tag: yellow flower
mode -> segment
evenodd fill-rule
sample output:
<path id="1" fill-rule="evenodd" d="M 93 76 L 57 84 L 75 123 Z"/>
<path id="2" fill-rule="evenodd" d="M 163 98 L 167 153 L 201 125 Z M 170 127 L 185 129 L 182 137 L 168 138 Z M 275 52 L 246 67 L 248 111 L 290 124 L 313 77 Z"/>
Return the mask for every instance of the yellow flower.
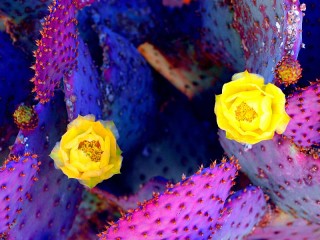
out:
<path id="1" fill-rule="evenodd" d="M 241 143 L 254 144 L 264 140 L 272 139 L 275 131 L 279 134 L 282 134 L 285 130 L 290 120 L 290 118 L 285 111 L 285 96 L 279 88 L 272 84 L 265 85 L 263 77 L 257 74 L 249 73 L 246 71 L 233 75 L 232 81 L 224 85 L 222 91 L 222 95 L 216 95 L 216 101 L 214 110 L 217 117 L 217 123 L 220 128 L 226 131 L 226 138 L 237 141 Z"/>
<path id="2" fill-rule="evenodd" d="M 79 116 L 68 125 L 67 132 L 62 137 L 61 141 L 56 144 L 50 155 L 50 156 L 54 161 L 56 169 L 61 169 L 68 177 L 78 179 L 80 183 L 90 188 L 95 186 L 102 181 L 111 177 L 115 174 L 119 174 L 122 162 L 121 150 L 119 148 L 116 142 L 117 131 L 113 122 L 109 121 L 95 121 L 95 117 L 92 115 L 83 116 Z"/>

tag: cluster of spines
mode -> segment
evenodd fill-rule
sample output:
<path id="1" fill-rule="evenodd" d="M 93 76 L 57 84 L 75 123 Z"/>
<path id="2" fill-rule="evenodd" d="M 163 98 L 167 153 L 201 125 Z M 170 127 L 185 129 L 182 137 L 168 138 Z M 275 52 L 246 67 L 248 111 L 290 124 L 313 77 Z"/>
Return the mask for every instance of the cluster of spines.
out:
<path id="1" fill-rule="evenodd" d="M 39 117 L 39 123 L 37 128 L 32 131 L 20 131 L 12 148 L 11 152 L 21 155 L 25 152 L 31 152 L 39 155 L 39 159 L 41 162 L 40 169 L 37 175 L 38 180 L 28 190 L 28 201 L 24 201 L 22 207 L 24 209 L 16 220 L 9 233 L 11 239 L 61 239 L 66 238 L 74 220 L 75 214 L 78 210 L 77 205 L 78 204 L 82 189 L 76 180 L 67 178 L 63 173 L 55 168 L 52 159 L 48 156 L 54 145 L 65 131 L 66 127 L 66 117 L 65 104 L 63 100 L 63 96 L 61 92 L 57 92 L 53 100 L 45 104 L 39 103 L 34 107 Z M 24 170 L 26 174 L 30 171 L 26 165 Z"/>

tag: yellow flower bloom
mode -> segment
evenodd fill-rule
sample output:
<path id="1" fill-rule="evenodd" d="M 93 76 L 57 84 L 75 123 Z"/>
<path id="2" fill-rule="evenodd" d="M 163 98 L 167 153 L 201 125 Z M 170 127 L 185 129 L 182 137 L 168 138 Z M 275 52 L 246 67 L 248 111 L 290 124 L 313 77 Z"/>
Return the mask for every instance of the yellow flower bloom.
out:
<path id="1" fill-rule="evenodd" d="M 282 134 L 285 130 L 290 120 L 290 118 L 285 111 L 285 96 L 279 88 L 272 84 L 265 85 L 263 77 L 257 74 L 253 74 L 246 71 L 233 75 L 232 81 L 224 85 L 222 91 L 222 95 L 216 95 L 216 101 L 214 110 L 217 117 L 217 123 L 220 128 L 226 131 L 226 138 L 237 141 L 241 143 L 251 144 L 255 144 L 263 140 L 268 140 L 273 138 L 275 130 L 278 134 Z"/>
<path id="2" fill-rule="evenodd" d="M 83 116 L 79 116 L 68 125 L 67 132 L 62 137 L 61 141 L 56 144 L 50 155 L 50 156 L 54 161 L 56 169 L 61 169 L 68 177 L 78 179 L 80 183 L 90 188 L 95 186 L 102 181 L 111 177 L 115 174 L 119 174 L 122 162 L 121 150 L 119 148 L 116 142 L 117 131 L 113 122 L 109 121 L 95 121 L 95 117 L 92 115 Z"/>

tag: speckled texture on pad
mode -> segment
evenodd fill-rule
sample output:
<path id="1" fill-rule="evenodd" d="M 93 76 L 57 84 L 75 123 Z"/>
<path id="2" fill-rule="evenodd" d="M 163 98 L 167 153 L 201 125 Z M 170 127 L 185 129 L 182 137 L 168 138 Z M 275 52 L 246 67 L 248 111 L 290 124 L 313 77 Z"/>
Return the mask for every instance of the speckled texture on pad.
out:
<path id="1" fill-rule="evenodd" d="M 17 0 L 4 0 L 0 1 L 0 15 L 4 15 L 12 19 L 15 23 L 19 23 L 20 21 L 28 18 L 29 19 L 36 18 L 40 19 L 44 17 L 46 15 L 48 6 L 51 2 L 51 0 L 23 0 L 25 1 Z"/>
<path id="2" fill-rule="evenodd" d="M 232 27 L 232 23 L 234 18 L 234 13 L 230 10 L 231 6 L 230 1 L 220 1 L 204 0 L 200 2 L 200 8 L 204 12 L 201 14 L 202 22 L 202 35 L 201 40 L 202 44 L 203 52 L 209 55 L 209 58 L 212 58 L 212 62 L 220 62 L 234 71 L 239 72 L 245 68 L 245 64 L 244 51 L 241 47 L 241 41 L 240 34 Z"/>
<path id="3" fill-rule="evenodd" d="M 28 195 L 31 187 L 37 178 L 38 164 L 37 155 L 31 156 L 31 154 L 26 154 L 26 156 L 16 156 L 12 153 L 11 157 L 6 161 L 5 165 L 1 167 L 0 174 L 0 197 L 1 201 L 0 212 L 0 238 L 5 235 L 5 233 L 9 231 L 9 229 L 20 216 L 22 211 L 29 211 L 23 208 L 25 201 L 29 202 Z"/>
<path id="4" fill-rule="evenodd" d="M 220 220 L 218 222 L 219 227 L 211 237 L 214 240 L 228 239 L 229 240 L 242 239 L 251 232 L 255 225 L 263 218 L 267 208 L 266 205 L 266 201 L 264 197 L 264 194 L 261 189 L 254 186 L 250 186 L 233 194 L 226 202 L 224 207 L 225 209 Z"/>
<path id="5" fill-rule="evenodd" d="M 260 74 L 265 78 L 265 82 L 273 82 L 273 71 L 278 61 L 280 61 L 284 55 L 291 54 L 296 58 L 301 46 L 301 33 L 302 13 L 299 7 L 299 1 L 295 1 L 287 0 L 284 1 L 280 0 L 271 1 L 255 0 L 242 0 L 233 2 L 234 16 L 233 27 L 238 31 L 241 37 L 241 44 L 244 51 L 246 62 L 245 66 L 248 71 Z M 289 12 L 293 6 L 297 9 L 297 14 L 294 12 L 295 19 L 289 13 Z M 287 29 L 289 26 L 292 29 L 289 34 Z"/>
<path id="6" fill-rule="evenodd" d="M 103 104 L 103 114 L 102 118 L 105 120 L 113 120 L 119 132 L 120 137 L 118 143 L 123 152 L 127 152 L 144 143 L 149 134 L 148 128 L 152 123 L 154 118 L 156 105 L 153 79 L 150 68 L 145 61 L 132 44 L 122 37 L 106 28 L 100 30 L 100 44 L 103 49 L 103 57 L 102 74 L 104 95 Z"/>
<path id="7" fill-rule="evenodd" d="M 202 164 L 205 166 L 210 164 L 212 160 L 218 159 L 223 152 L 221 148 L 217 146 L 219 143 L 214 128 L 206 121 L 198 119 L 192 109 L 188 100 L 187 99 L 171 101 L 165 103 L 160 114 L 156 118 L 155 125 L 158 126 L 154 136 L 144 145 L 142 149 L 133 156 L 130 161 L 123 166 L 121 179 L 125 182 L 123 185 L 127 185 L 133 192 L 137 191 L 138 186 L 148 180 L 156 176 L 161 176 L 174 182 L 180 181 L 182 174 L 191 175 Z"/>
<path id="8" fill-rule="evenodd" d="M 261 142 L 252 146 L 248 151 L 244 151 L 244 146 L 234 141 L 225 138 L 225 133 L 220 130 L 219 132 L 221 145 L 229 156 L 234 156 L 238 159 L 241 166 L 241 170 L 248 175 L 253 184 L 261 187 L 282 210 L 301 217 L 316 223 L 320 223 L 320 182 L 319 169 L 320 167 L 319 156 L 314 160 L 314 156 L 303 153 L 288 140 L 283 139 L 278 134 L 271 140 Z"/>
<path id="9" fill-rule="evenodd" d="M 142 203 L 140 207 L 128 213 L 120 220 L 108 228 L 107 231 L 101 234 L 100 239 L 124 239 L 137 240 L 145 237 L 151 239 L 161 239 L 179 237 L 177 238 L 202 239 L 208 239 L 212 230 L 215 228 L 216 220 L 219 216 L 225 201 L 229 194 L 229 191 L 236 173 L 237 169 L 234 164 L 226 163 L 201 170 L 197 173 L 169 188 L 162 194 L 156 194 L 153 199 Z"/>
<path id="10" fill-rule="evenodd" d="M 320 226 L 317 224 L 309 222 L 303 219 L 297 218 L 278 210 L 273 210 L 270 214 L 266 219 L 266 221 L 263 221 L 261 225 L 256 227 L 252 234 L 247 237 L 247 240 L 262 240 L 260 239 L 269 240 L 302 240 L 300 239 L 307 240 L 316 240 L 320 239 Z"/>
<path id="11" fill-rule="evenodd" d="M 319 135 L 320 127 L 320 82 L 318 79 L 317 82 L 312 83 L 311 85 L 302 90 L 298 90 L 290 96 L 289 96 L 287 100 L 286 111 L 291 118 L 291 119 L 284 134 L 291 139 L 299 146 L 306 148 L 318 145 L 319 147 L 320 141 L 320 133 Z"/>
<path id="12" fill-rule="evenodd" d="M 54 96 L 54 90 L 60 83 L 63 76 L 73 70 L 76 65 L 76 58 L 78 53 L 77 48 L 78 45 L 76 23 L 77 25 L 76 14 L 76 8 L 73 4 L 72 0 L 67 0 L 63 1 L 53 1 L 53 4 L 49 6 L 50 11 L 49 15 L 45 17 L 45 21 L 43 23 L 43 28 L 40 33 L 42 37 L 37 42 L 38 49 L 34 53 L 36 60 L 35 64 L 33 67 L 35 70 L 35 74 L 32 80 L 34 82 L 35 86 L 33 90 L 36 94 L 36 99 L 43 103 L 47 102 Z"/>
<path id="13" fill-rule="evenodd" d="M 96 67 L 93 62 L 89 52 L 88 48 L 80 38 L 78 51 L 79 53 L 77 59 L 77 64 L 74 70 L 69 74 L 65 76 L 63 81 L 64 85 L 64 89 L 66 106 L 68 113 L 68 118 L 70 122 L 79 115 L 83 116 L 89 114 L 95 115 L 96 119 L 102 119 L 102 98 L 99 83 L 100 85 L 100 79 Z"/>
<path id="14" fill-rule="evenodd" d="M 154 192 L 165 192 L 167 180 L 160 178 L 153 178 L 140 188 L 138 192 L 132 195 L 127 196 L 127 195 L 118 197 L 107 191 L 96 188 L 94 188 L 89 191 L 85 191 L 83 195 L 83 199 L 79 207 L 79 210 L 75 221 L 68 237 L 72 239 L 95 239 L 98 233 L 105 229 L 105 223 L 119 220 L 120 214 L 130 209 L 138 208 L 140 202 L 151 199 Z"/>

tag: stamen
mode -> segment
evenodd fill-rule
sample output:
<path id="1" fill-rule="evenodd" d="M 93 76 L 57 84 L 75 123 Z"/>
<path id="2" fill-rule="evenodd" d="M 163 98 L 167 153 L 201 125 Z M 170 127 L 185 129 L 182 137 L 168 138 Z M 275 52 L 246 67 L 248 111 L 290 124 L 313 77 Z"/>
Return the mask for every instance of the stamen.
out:
<path id="1" fill-rule="evenodd" d="M 96 140 L 90 141 L 85 140 L 79 143 L 78 149 L 82 151 L 94 162 L 99 162 L 101 158 L 101 156 L 103 152 L 101 149 L 101 147 L 99 141 L 94 141 Z"/>
<path id="2" fill-rule="evenodd" d="M 235 113 L 235 116 L 238 121 L 243 121 L 252 122 L 258 115 L 255 110 L 244 102 L 241 103 L 241 104 L 237 106 Z"/>

